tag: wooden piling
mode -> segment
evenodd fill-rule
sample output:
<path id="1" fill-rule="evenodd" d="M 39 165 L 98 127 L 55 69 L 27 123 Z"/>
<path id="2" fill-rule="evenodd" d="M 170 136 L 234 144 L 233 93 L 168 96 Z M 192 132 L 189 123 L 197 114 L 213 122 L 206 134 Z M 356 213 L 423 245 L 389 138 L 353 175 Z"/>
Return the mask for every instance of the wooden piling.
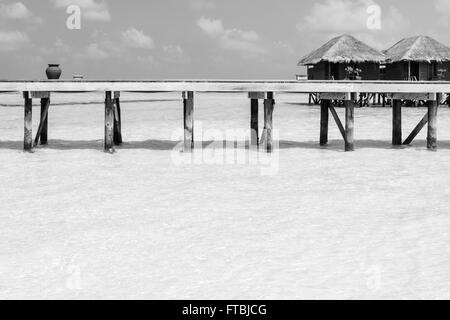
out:
<path id="1" fill-rule="evenodd" d="M 194 148 L 194 95 L 193 91 L 183 92 L 184 119 L 184 152 L 191 152 Z"/>
<path id="2" fill-rule="evenodd" d="M 273 128 L 273 115 L 274 103 L 273 92 L 267 92 L 266 100 L 265 98 L 264 101 L 264 132 L 266 151 L 270 154 L 273 150 L 273 136 L 272 132 Z"/>
<path id="3" fill-rule="evenodd" d="M 41 145 L 47 145 L 48 141 L 48 112 L 50 104 L 50 98 L 42 98 L 41 101 L 41 128 L 42 128 L 40 132 L 38 130 L 38 135 L 40 142 Z"/>
<path id="4" fill-rule="evenodd" d="M 437 150 L 437 115 L 439 104 L 440 104 L 441 94 L 437 94 L 436 100 L 429 101 L 427 102 L 428 108 L 428 124 L 427 143 L 427 147 L 428 149 L 433 151 Z"/>
<path id="5" fill-rule="evenodd" d="M 50 105 L 50 92 L 46 91 L 32 91 L 31 94 L 31 98 L 39 98 L 41 107 L 40 112 L 40 120 L 38 128 L 34 142 L 34 146 L 37 146 L 40 141 L 42 145 L 46 145 L 48 137 L 48 113 Z"/>
<path id="6" fill-rule="evenodd" d="M 352 99 L 350 100 L 346 100 L 344 101 L 345 111 L 345 135 L 346 136 L 345 143 L 345 151 L 353 151 L 354 149 L 354 104 L 355 94 L 351 94 Z"/>
<path id="7" fill-rule="evenodd" d="M 320 102 L 320 145 L 325 147 L 328 143 L 328 123 L 330 111 L 329 113 L 329 107 L 332 101 L 323 99 Z"/>
<path id="8" fill-rule="evenodd" d="M 403 143 L 403 145 L 407 145 L 411 144 L 414 139 L 417 135 L 423 128 L 428 122 L 428 111 L 427 113 L 421 120 L 413 130 L 411 133 Z"/>
<path id="9" fill-rule="evenodd" d="M 32 151 L 33 149 L 32 125 L 32 99 L 29 92 L 23 92 L 24 102 L 24 151 Z"/>
<path id="10" fill-rule="evenodd" d="M 259 131 L 258 110 L 259 108 L 258 99 L 251 99 L 251 117 L 250 121 L 251 139 L 251 146 L 256 146 L 256 148 L 259 144 Z"/>
<path id="11" fill-rule="evenodd" d="M 123 141 L 122 142 L 121 123 L 121 117 L 120 96 L 120 92 L 114 92 L 114 130 L 113 136 L 114 144 L 117 145 L 121 145 Z"/>
<path id="12" fill-rule="evenodd" d="M 332 102 L 330 100 L 329 109 L 342 136 L 345 142 L 346 139 L 346 136 L 345 129 L 334 107 Z"/>
<path id="13" fill-rule="evenodd" d="M 114 141 L 113 137 L 114 123 L 114 110 L 111 91 L 106 91 L 105 98 L 105 127 L 104 148 L 105 152 L 108 152 L 113 153 L 114 151 Z"/>
<path id="14" fill-rule="evenodd" d="M 392 144 L 395 145 L 401 145 L 402 143 L 402 127 L 401 106 L 401 100 L 397 99 L 394 99 L 392 103 L 393 104 L 392 108 L 393 112 L 393 117 L 392 138 Z"/>

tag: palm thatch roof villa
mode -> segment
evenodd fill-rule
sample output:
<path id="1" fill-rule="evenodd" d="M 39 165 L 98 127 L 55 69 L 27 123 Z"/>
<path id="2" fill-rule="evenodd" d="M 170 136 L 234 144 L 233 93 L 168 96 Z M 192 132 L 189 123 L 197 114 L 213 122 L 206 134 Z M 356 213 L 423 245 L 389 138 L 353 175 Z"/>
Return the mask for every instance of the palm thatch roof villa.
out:
<path id="1" fill-rule="evenodd" d="M 384 52 L 386 56 L 386 72 L 385 79 L 390 80 L 414 80 L 421 81 L 444 80 L 450 81 L 450 48 L 430 37 L 426 36 L 416 36 L 403 39 Z"/>
<path id="2" fill-rule="evenodd" d="M 298 64 L 300 66 L 307 66 L 308 80 L 338 80 L 351 79 L 351 75 L 349 75 L 349 71 L 359 69 L 357 73 L 362 80 L 378 80 L 380 77 L 380 65 L 385 59 L 385 55 L 377 50 L 369 46 L 350 35 L 343 35 L 332 39 L 322 46 L 301 59 Z M 349 67 L 352 69 L 347 69 Z"/>

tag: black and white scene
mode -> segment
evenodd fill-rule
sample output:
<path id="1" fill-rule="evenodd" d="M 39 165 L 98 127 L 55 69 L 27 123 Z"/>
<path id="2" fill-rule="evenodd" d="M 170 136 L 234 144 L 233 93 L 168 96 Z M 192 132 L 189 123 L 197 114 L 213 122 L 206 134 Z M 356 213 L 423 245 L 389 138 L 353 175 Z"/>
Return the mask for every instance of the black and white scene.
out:
<path id="1" fill-rule="evenodd" d="M 442 300 L 450 298 L 450 91 L 450 0 L 409 1 L 403 0 L 47 0 L 0 0 L 0 300 L 256 300 Z M 177 311 L 180 316 L 231 314 L 268 315 L 270 308 L 262 304 L 245 308 L 203 309 L 190 303 Z"/>

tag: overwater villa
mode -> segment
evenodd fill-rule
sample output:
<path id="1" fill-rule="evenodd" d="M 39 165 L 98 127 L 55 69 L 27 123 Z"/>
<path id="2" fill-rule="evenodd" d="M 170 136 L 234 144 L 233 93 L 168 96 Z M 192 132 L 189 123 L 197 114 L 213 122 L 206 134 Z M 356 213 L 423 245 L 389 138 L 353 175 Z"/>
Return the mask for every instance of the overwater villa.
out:
<path id="1" fill-rule="evenodd" d="M 322 46 L 304 57 L 299 61 L 298 66 L 307 66 L 307 76 L 308 80 L 380 80 L 380 65 L 385 61 L 385 55 L 381 52 L 373 48 L 350 35 L 343 35 L 332 39 Z M 362 94 L 361 105 L 368 104 L 370 99 L 376 95 L 368 95 Z M 316 93 L 311 93 L 309 97 L 309 104 L 313 102 L 317 104 L 320 100 Z"/>
<path id="2" fill-rule="evenodd" d="M 304 57 L 299 61 L 298 66 L 307 66 L 307 72 L 308 80 L 341 80 L 347 79 L 378 80 L 380 77 L 380 65 L 385 59 L 385 55 L 381 52 L 369 46 L 350 35 L 343 35 L 332 39 L 322 46 Z"/>
<path id="3" fill-rule="evenodd" d="M 440 80 L 450 81 L 450 48 L 430 37 L 426 36 L 417 36 L 403 39 L 384 52 L 386 56 L 386 73 L 384 79 L 389 80 L 433 81 Z"/>

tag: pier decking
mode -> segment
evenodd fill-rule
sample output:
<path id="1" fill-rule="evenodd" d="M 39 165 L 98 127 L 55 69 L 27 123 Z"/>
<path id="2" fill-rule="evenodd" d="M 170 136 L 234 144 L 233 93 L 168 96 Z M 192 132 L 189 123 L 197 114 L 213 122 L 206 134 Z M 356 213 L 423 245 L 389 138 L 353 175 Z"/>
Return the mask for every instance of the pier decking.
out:
<path id="1" fill-rule="evenodd" d="M 0 92 L 23 92 L 24 102 L 24 150 L 31 151 L 36 144 L 47 144 L 48 113 L 50 104 L 51 92 L 105 92 L 105 126 L 104 149 L 108 152 L 114 152 L 114 145 L 122 144 L 120 92 L 181 92 L 183 97 L 184 123 L 184 151 L 190 151 L 194 146 L 194 92 L 245 92 L 249 93 L 251 145 L 259 145 L 258 110 L 258 100 L 264 100 L 264 126 L 263 131 L 264 149 L 268 152 L 272 151 L 272 133 L 273 127 L 272 116 L 276 98 L 275 93 L 318 93 L 321 99 L 320 124 L 320 144 L 326 146 L 328 139 L 329 113 L 331 113 L 344 139 L 346 152 L 354 150 L 354 110 L 358 93 L 382 93 L 393 102 L 393 124 L 392 141 L 393 145 L 409 144 L 426 124 L 428 124 L 427 149 L 437 150 L 437 111 L 444 93 L 450 93 L 450 82 L 441 81 L 425 82 L 393 81 L 281 81 L 191 80 L 106 81 L 88 80 L 6 81 L 0 80 Z M 427 102 L 428 112 L 404 142 L 402 138 L 401 121 L 401 100 L 423 100 Z M 34 140 L 32 134 L 32 98 L 41 99 L 41 110 L 40 123 Z M 331 101 L 342 101 L 345 108 L 345 124 L 339 119 Z"/>

